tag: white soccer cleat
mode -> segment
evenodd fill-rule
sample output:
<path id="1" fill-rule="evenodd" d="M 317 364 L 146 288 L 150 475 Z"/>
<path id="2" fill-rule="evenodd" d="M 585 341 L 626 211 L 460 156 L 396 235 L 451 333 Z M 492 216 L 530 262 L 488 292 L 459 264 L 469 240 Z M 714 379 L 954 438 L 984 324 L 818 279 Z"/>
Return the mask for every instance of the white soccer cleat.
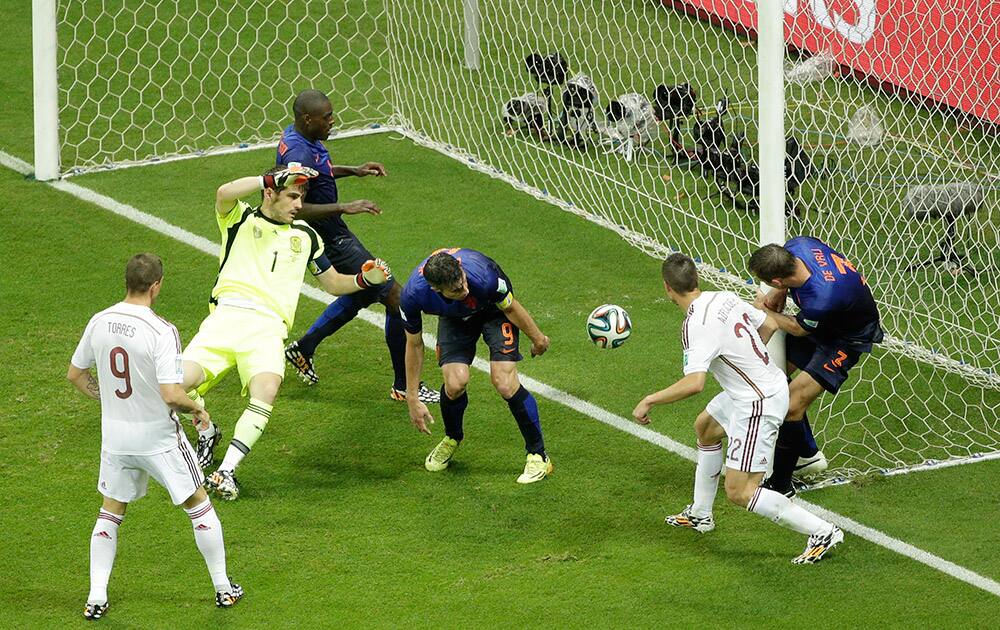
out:
<path id="1" fill-rule="evenodd" d="M 553 473 L 554 467 L 550 459 L 540 454 L 528 454 L 526 458 L 526 463 L 523 473 L 515 480 L 520 484 L 530 484 L 541 480 Z"/>
<path id="2" fill-rule="evenodd" d="M 432 472 L 437 472 L 445 470 L 449 465 L 452 458 L 460 443 L 452 438 L 445 436 L 438 444 L 428 455 L 425 460 L 425 469 Z"/>
<path id="3" fill-rule="evenodd" d="M 244 592 L 242 588 L 239 584 L 233 583 L 230 578 L 230 589 L 225 591 L 216 591 L 216 606 L 220 608 L 230 608 L 243 598 Z"/>
<path id="4" fill-rule="evenodd" d="M 707 533 L 715 529 L 715 525 L 713 516 L 701 517 L 694 516 L 691 512 L 692 505 L 687 505 L 680 514 L 670 515 L 665 518 L 665 522 L 671 526 L 691 529 L 700 533 Z"/>
<path id="5" fill-rule="evenodd" d="M 828 461 L 820 449 L 816 454 L 810 457 L 802 457 L 798 458 L 797 463 L 794 470 L 794 474 L 799 477 L 808 477 L 824 472 L 828 467 Z"/>
<path id="6" fill-rule="evenodd" d="M 421 381 L 418 392 L 418 398 L 420 402 L 427 404 L 440 404 L 440 393 L 427 387 L 425 383 Z M 404 390 L 397 389 L 393 386 L 390 390 L 390 399 L 395 401 L 406 402 L 408 393 Z"/>
<path id="7" fill-rule="evenodd" d="M 829 550 L 841 543 L 844 539 L 843 531 L 835 525 L 832 530 L 827 534 L 814 535 L 810 536 L 805 551 L 791 561 L 795 564 L 813 564 L 819 562 Z"/>
<path id="8" fill-rule="evenodd" d="M 83 615 L 86 620 L 99 620 L 106 614 L 110 604 L 106 602 L 102 604 L 94 603 L 86 603 Z"/>

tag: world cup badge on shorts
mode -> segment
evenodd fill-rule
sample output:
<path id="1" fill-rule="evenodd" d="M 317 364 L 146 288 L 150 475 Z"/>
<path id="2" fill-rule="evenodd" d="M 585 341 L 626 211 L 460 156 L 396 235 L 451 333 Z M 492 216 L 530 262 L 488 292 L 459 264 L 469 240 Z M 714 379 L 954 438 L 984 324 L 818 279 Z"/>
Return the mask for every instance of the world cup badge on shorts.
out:
<path id="1" fill-rule="evenodd" d="M 261 229 L 257 226 L 253 226 L 253 232 L 254 238 L 258 239 L 262 237 L 262 233 Z"/>
<path id="2" fill-rule="evenodd" d="M 297 254 L 301 252 L 302 246 L 302 242 L 301 237 L 295 236 L 290 237 L 290 247 L 293 253 Z"/>

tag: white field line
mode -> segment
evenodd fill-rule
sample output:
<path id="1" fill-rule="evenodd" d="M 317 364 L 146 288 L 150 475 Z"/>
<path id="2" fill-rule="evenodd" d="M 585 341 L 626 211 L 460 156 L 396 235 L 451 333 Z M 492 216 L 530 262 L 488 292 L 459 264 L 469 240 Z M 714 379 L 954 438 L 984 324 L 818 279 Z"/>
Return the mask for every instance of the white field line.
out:
<path id="1" fill-rule="evenodd" d="M 837 513 L 801 499 L 796 499 L 797 503 L 854 535 L 907 557 L 996 596 L 1000 597 L 1000 583 Z M 610 426 L 633 435 L 693 462 L 697 459 L 694 449 L 663 435 L 636 424 L 625 418 L 522 374 L 521 381 L 532 392 Z M 84 201 L 91 203 L 201 251 L 212 256 L 218 256 L 218 244 L 102 194 L 65 180 L 56 180 L 46 184 Z M 30 164 L 0 151 L 0 164 L 28 176 L 34 170 Z M 333 297 L 311 286 L 303 285 L 302 294 L 328 305 Z M 358 317 L 382 328 L 384 316 L 364 308 Z M 476 357 L 473 367 L 485 372 L 489 369 L 488 362 Z M 431 334 L 424 333 L 425 344 L 433 348 L 436 342 Z"/>

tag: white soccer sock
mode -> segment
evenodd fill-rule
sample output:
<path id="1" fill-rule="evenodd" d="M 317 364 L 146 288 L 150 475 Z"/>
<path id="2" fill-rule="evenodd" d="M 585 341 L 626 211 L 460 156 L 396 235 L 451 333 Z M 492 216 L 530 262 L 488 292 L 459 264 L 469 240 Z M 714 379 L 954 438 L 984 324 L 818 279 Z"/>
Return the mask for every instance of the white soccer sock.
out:
<path id="1" fill-rule="evenodd" d="M 214 422 L 210 421 L 208 428 L 204 430 L 198 429 L 198 433 L 200 437 L 210 438 L 214 436 L 217 432 L 217 428 Z"/>
<path id="2" fill-rule="evenodd" d="M 90 549 L 90 591 L 87 602 L 93 604 L 107 604 L 107 588 L 116 554 L 119 527 L 125 515 L 116 515 L 101 508 L 92 535 Z"/>
<path id="3" fill-rule="evenodd" d="M 809 535 L 828 534 L 834 526 L 797 505 L 781 493 L 760 487 L 756 491 L 747 506 L 748 511 L 759 514 L 780 525 L 800 533 Z"/>
<path id="4" fill-rule="evenodd" d="M 222 525 L 210 501 L 206 499 L 203 503 L 193 508 L 185 510 L 191 519 L 196 543 L 206 562 L 214 587 L 216 591 L 227 591 L 231 589 L 226 567 L 226 561 Z"/>
<path id="5" fill-rule="evenodd" d="M 699 442 L 694 488 L 694 497 L 691 510 L 692 515 L 698 517 L 707 517 L 712 515 L 712 510 L 717 490 L 723 462 L 723 455 L 722 442 L 711 445 L 703 445 Z"/>
<path id="6" fill-rule="evenodd" d="M 200 437 L 211 438 L 216 434 L 217 429 L 215 423 L 210 420 L 208 428 L 204 429 L 205 430 L 198 429 L 198 433 Z M 205 404 L 203 397 L 195 390 L 187 393 L 190 399 L 204 408 Z"/>

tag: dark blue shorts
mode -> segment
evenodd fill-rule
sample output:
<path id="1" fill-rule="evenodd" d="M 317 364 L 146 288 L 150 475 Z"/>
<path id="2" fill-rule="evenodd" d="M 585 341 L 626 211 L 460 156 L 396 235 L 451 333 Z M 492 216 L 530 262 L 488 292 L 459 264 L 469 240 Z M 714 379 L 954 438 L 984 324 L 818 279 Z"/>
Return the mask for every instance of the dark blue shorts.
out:
<path id="1" fill-rule="evenodd" d="M 354 275 L 360 272 L 365 262 L 377 258 L 367 250 L 357 237 L 352 234 L 341 237 L 331 242 L 325 242 L 325 248 L 324 253 L 335 269 L 341 274 Z M 384 284 L 352 294 L 354 298 L 363 308 L 375 302 L 383 302 L 396 280 L 393 279 Z"/>
<path id="2" fill-rule="evenodd" d="M 863 353 L 836 342 L 826 343 L 818 343 L 808 337 L 798 337 L 788 334 L 786 338 L 786 359 L 798 369 L 809 374 L 828 392 L 836 393 L 848 378 L 848 371 L 858 363 Z"/>
<path id="3" fill-rule="evenodd" d="M 439 317 L 437 354 L 439 366 L 448 363 L 462 363 L 471 365 L 475 356 L 476 344 L 481 336 L 489 348 L 491 361 L 519 361 L 523 358 L 519 351 L 519 329 L 509 321 L 502 311 L 493 311 L 473 316 L 466 320 L 449 317 Z"/>

